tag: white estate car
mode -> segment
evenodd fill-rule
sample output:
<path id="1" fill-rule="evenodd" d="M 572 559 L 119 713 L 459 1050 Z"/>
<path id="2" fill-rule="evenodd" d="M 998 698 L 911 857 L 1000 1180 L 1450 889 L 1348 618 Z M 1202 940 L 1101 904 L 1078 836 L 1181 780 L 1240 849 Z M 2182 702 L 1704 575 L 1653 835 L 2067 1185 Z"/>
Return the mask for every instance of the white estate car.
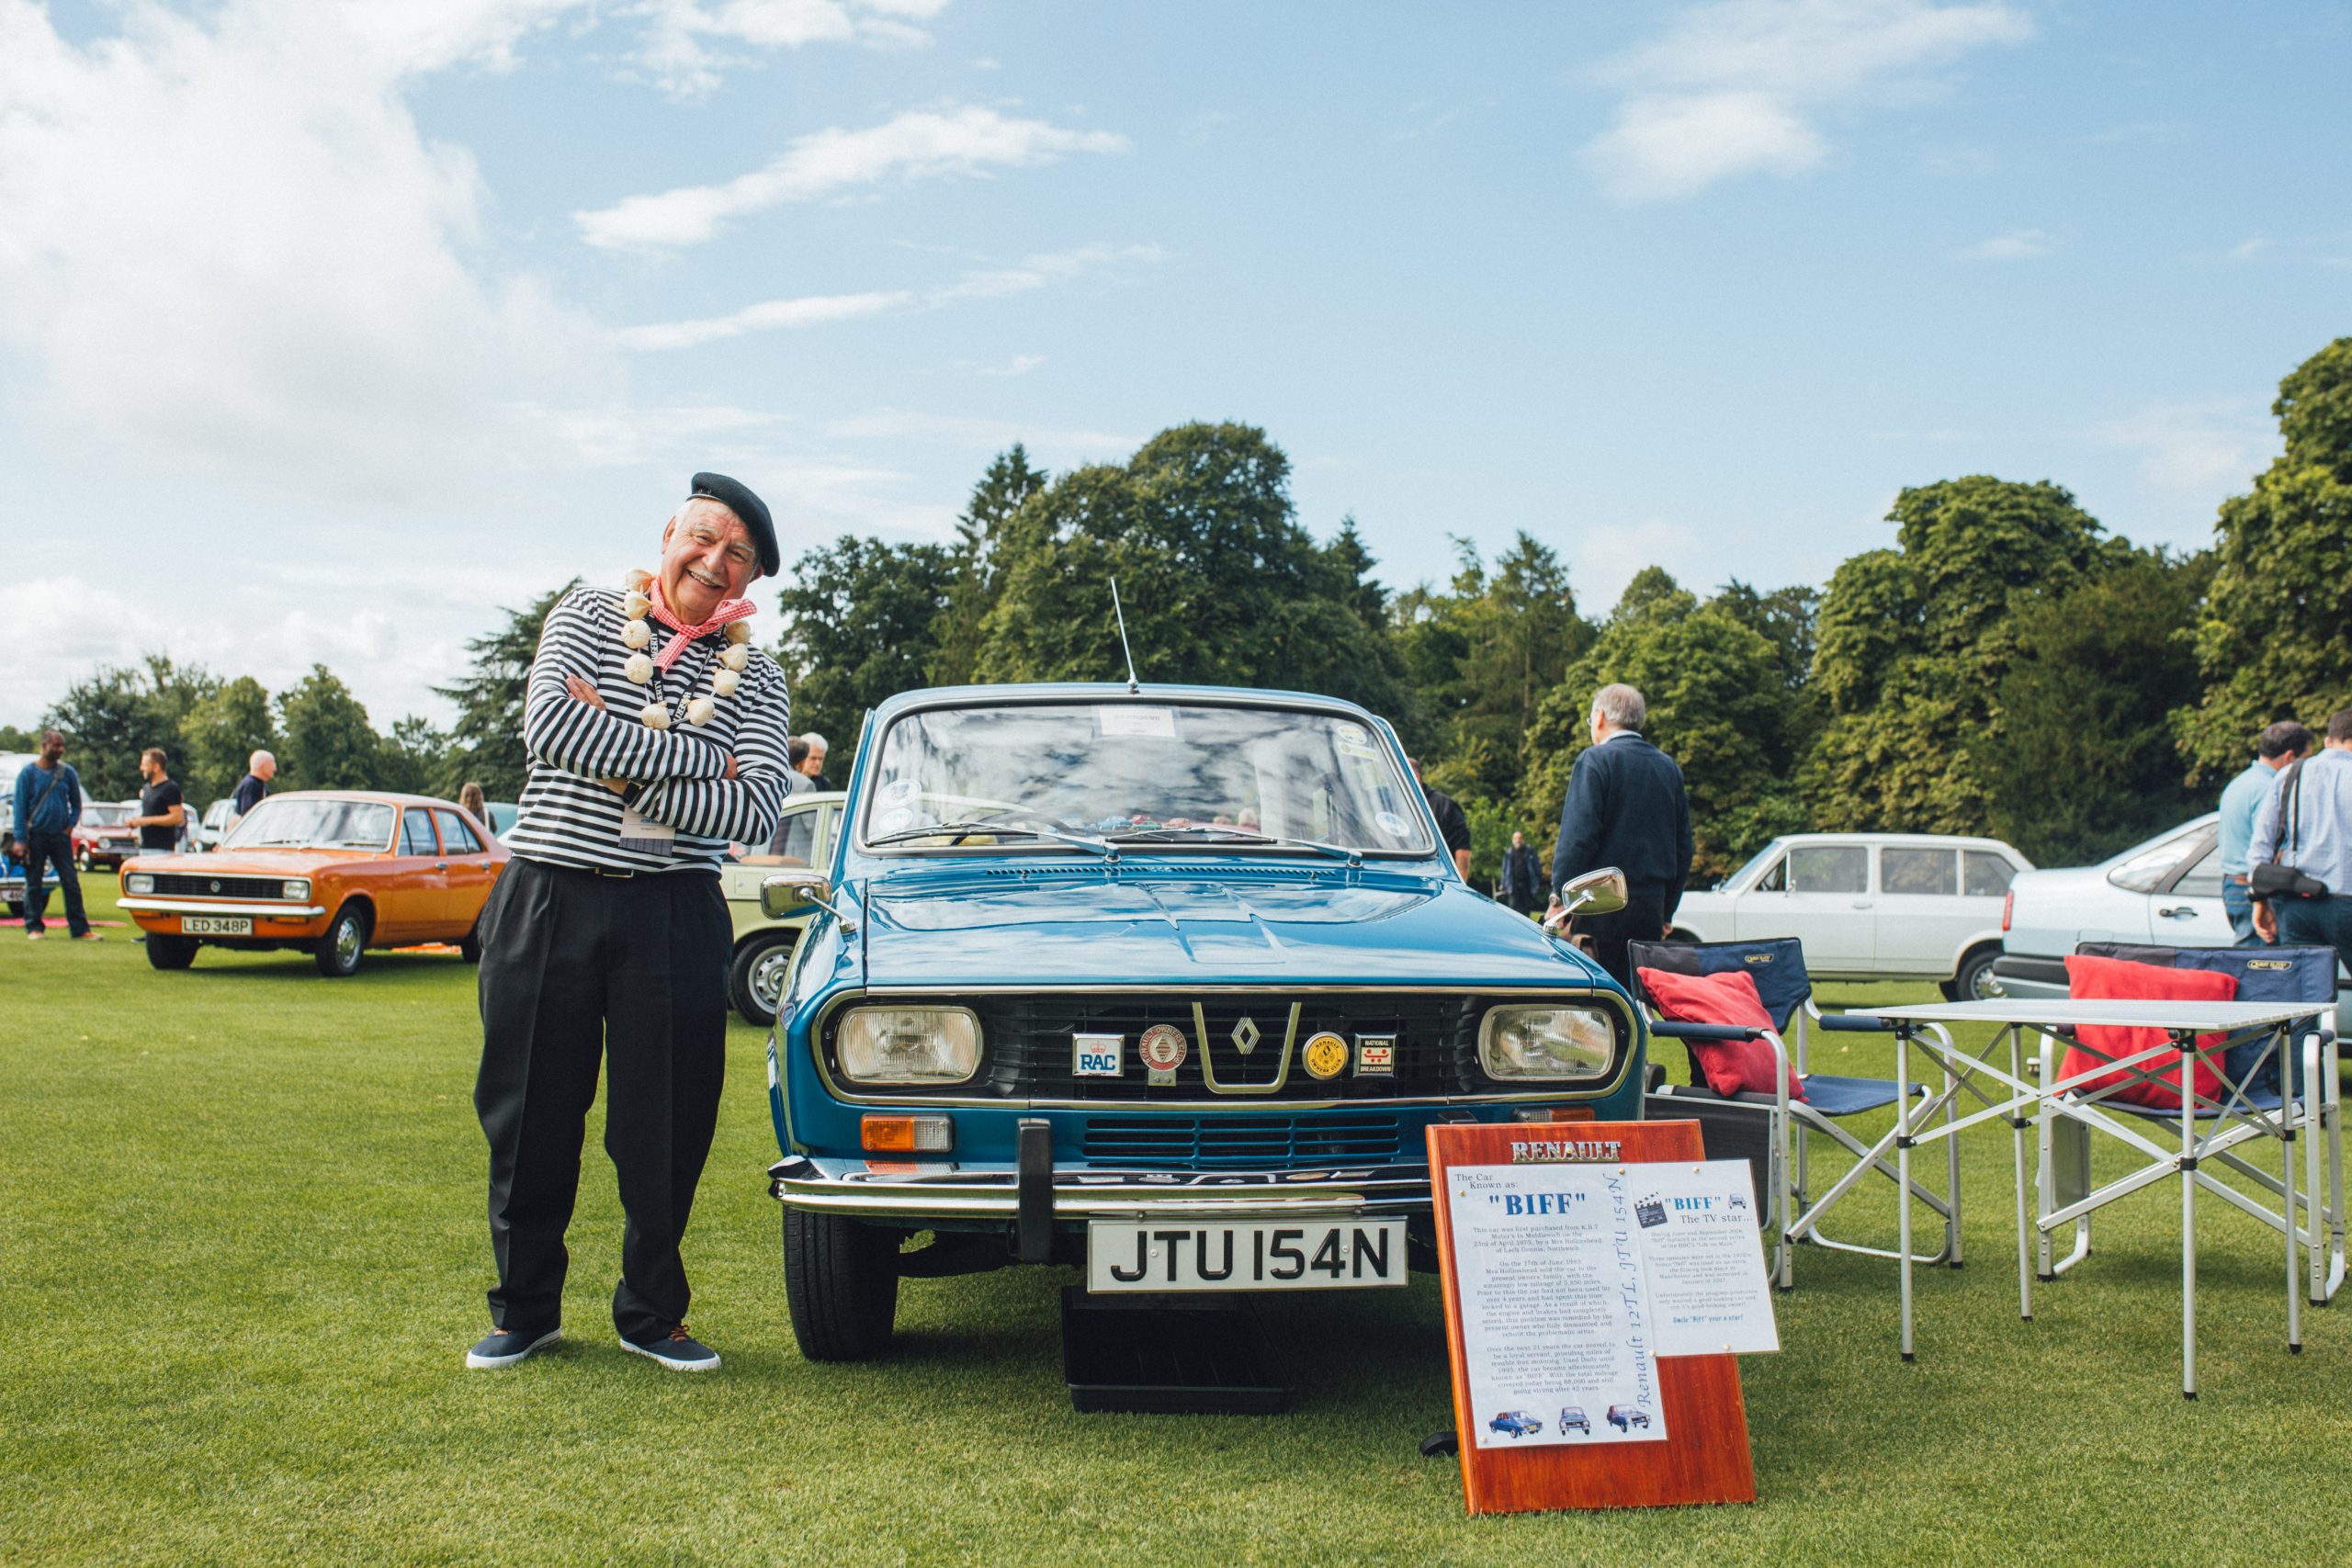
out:
<path id="1" fill-rule="evenodd" d="M 2032 868 L 2011 846 L 1994 839 L 1883 833 L 1821 833 L 1776 838 L 1731 877 L 1711 891 L 1685 894 L 1672 920 L 1675 938 L 1701 942 L 1794 937 L 1803 942 L 1809 975 L 1844 978 L 1924 978 L 1937 980 L 1955 1000 L 1992 996 L 1992 962 L 2000 954 L 2003 904 L 2013 877 Z"/>
<path id="2" fill-rule="evenodd" d="M 2219 814 L 2207 814 L 2152 838 L 2095 866 L 2030 871 L 2016 878 L 2005 919 L 2004 953 L 1995 965 L 1996 979 L 2005 995 L 2041 999 L 2065 998 L 2068 989 L 2064 960 L 2082 942 L 2117 942 L 2172 947 L 2227 947 L 2236 942 L 2223 906 L 2217 840 Z M 2352 1020 L 2340 998 L 2337 1028 L 2340 1033 Z M 2345 983 L 2339 965 L 2339 992 Z"/>

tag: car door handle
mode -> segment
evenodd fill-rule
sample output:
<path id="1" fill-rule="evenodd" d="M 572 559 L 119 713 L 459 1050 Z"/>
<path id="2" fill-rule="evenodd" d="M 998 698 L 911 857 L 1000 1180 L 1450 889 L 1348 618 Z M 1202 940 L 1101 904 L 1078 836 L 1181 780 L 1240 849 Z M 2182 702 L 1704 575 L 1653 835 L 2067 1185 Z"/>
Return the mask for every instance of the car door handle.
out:
<path id="1" fill-rule="evenodd" d="M 2157 909 L 2156 913 L 2161 918 L 2175 919 L 2194 917 L 2198 911 L 2191 907 L 2176 907 Z"/>
<path id="2" fill-rule="evenodd" d="M 1853 900 L 1852 907 L 1857 909 L 1868 909 L 1873 908 L 1872 900 L 1861 899 Z"/>
<path id="3" fill-rule="evenodd" d="M 437 871 L 445 871 L 448 869 L 448 862 L 439 862 L 435 864 L 433 868 Z"/>

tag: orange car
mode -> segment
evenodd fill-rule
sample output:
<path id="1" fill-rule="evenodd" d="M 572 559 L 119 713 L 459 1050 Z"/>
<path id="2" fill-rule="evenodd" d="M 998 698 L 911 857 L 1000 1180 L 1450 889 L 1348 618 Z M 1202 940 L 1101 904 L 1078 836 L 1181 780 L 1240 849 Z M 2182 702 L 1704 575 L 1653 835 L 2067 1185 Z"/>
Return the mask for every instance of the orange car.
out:
<path id="1" fill-rule="evenodd" d="M 185 969 L 204 943 L 243 950 L 300 949 L 312 953 L 321 974 L 336 978 L 355 973 L 366 950 L 435 942 L 456 942 L 469 961 L 479 959 L 478 918 L 510 854 L 484 827 L 450 801 L 408 795 L 350 791 L 305 791 L 269 796 L 239 822 L 218 851 L 198 855 L 141 854 L 121 866 L 119 904 L 145 932 L 148 961 L 158 970 Z"/>

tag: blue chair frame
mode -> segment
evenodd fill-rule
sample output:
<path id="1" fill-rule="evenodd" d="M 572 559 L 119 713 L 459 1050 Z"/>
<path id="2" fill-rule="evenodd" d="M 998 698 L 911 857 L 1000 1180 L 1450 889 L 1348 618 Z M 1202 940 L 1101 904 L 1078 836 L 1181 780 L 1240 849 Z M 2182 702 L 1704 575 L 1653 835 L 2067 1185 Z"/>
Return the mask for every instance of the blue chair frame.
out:
<path id="1" fill-rule="evenodd" d="M 1690 1085 L 1656 1088 L 1646 1097 L 1652 1114 L 1720 1122 L 1724 1115 L 1766 1116 L 1770 1154 L 1762 1195 L 1775 1235 L 1771 1272 L 1780 1290 L 1793 1289 L 1793 1252 L 1801 1243 L 1892 1259 L 1900 1252 L 1832 1238 L 1820 1229 L 1824 1216 L 1871 1169 L 1897 1181 L 1894 1129 L 1869 1145 L 1838 1125 L 1839 1120 L 1893 1107 L 1900 1091 L 1893 1080 L 1810 1073 L 1809 1041 L 1811 1031 L 1892 1033 L 1894 1026 L 1865 1013 L 1823 1013 L 1815 1003 L 1800 941 L 1781 938 L 1744 942 L 1629 943 L 1634 994 L 1650 1013 L 1652 1035 L 1684 1040 L 1761 1040 L 1770 1047 L 1781 1070 L 1775 1094 L 1746 1093 L 1725 1099 L 1707 1088 L 1693 1053 Z M 1743 970 L 1750 975 L 1774 1026 L 1772 1031 L 1666 1020 L 1638 980 L 1644 967 L 1689 976 Z M 1944 1246 L 1933 1254 L 1912 1254 L 1915 1263 L 1962 1265 L 1958 1142 L 1946 1138 L 1947 1187 L 1941 1196 L 1914 1179 L 1910 1191 L 1944 1221 Z M 1817 1200 L 1810 1194 L 1810 1134 L 1824 1135 L 1853 1156 L 1854 1163 Z M 1935 1097 L 1925 1084 L 1910 1085 L 1927 1116 L 1940 1108 L 1948 1122 L 1955 1118 L 1958 1085 L 1947 1071 L 1944 1093 Z M 1792 1065 L 1806 1093 L 1803 1100 L 1787 1098 L 1787 1070 Z"/>
<path id="2" fill-rule="evenodd" d="M 2338 1051 L 2333 1023 L 2337 990 L 2335 953 L 2324 947 L 2177 948 L 2116 942 L 2086 942 L 2075 953 L 2176 969 L 2199 969 L 2233 975 L 2241 1002 L 2312 1002 L 2314 1015 L 2289 1031 L 2299 1047 L 2279 1054 L 2277 1034 L 2267 1030 L 2228 1042 L 2218 1064 L 2222 1082 L 2219 1099 L 2195 1094 L 2192 1077 L 2179 1109 L 2113 1100 L 2120 1084 L 2094 1091 L 2045 1094 L 2039 1120 L 2038 1278 L 2052 1281 L 2089 1257 L 2092 1213 L 2132 1192 L 2186 1174 L 2197 1187 L 2282 1233 L 2287 1246 L 2289 1348 L 2301 1351 L 2300 1292 L 2314 1305 L 2324 1305 L 2341 1288 L 2346 1273 L 2346 1225 Z M 2145 1156 L 2145 1163 L 2123 1177 L 2094 1188 L 2088 1178 L 2091 1132 L 2103 1131 Z M 2193 1370 L 2194 1235 L 2184 1213 L 2184 1362 Z M 2279 1172 L 2262 1170 L 2236 1150 L 2266 1136 L 2282 1145 Z M 2056 1052 L 2071 1031 L 2043 1032 L 2039 1080 L 2045 1088 L 2058 1083 Z M 2199 1168 L 2210 1163 L 2239 1174 L 2281 1205 L 2275 1209 Z M 2178 1147 L 2163 1148 L 2118 1117 L 2179 1128 Z M 2052 1234 L 2071 1224 L 2076 1235 L 2070 1253 L 2053 1259 Z M 2128 1069 L 2131 1080 L 2150 1080 L 2167 1065 L 2159 1059 Z M 2301 1142 L 2304 1181 L 2297 1193 L 2295 1145 Z M 2309 1258 L 2305 1281 L 2298 1248 Z"/>

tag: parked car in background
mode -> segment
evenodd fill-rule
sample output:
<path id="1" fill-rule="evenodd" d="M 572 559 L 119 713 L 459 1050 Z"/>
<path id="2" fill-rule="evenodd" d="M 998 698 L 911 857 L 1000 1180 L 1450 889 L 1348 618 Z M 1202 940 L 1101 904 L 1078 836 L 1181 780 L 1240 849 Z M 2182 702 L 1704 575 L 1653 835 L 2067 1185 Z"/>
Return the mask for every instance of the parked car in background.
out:
<path id="1" fill-rule="evenodd" d="M 793 795 L 785 804 L 777 829 L 765 850 L 727 863 L 721 870 L 721 884 L 733 928 L 733 954 L 730 969 L 730 999 L 740 1015 L 762 1029 L 773 1023 L 798 940 L 817 910 L 807 905 L 780 919 L 769 919 L 761 908 L 761 888 L 766 878 L 783 869 L 808 869 L 828 863 L 845 792 Z"/>
<path id="2" fill-rule="evenodd" d="M 2005 952 L 1995 966 L 1996 979 L 2006 995 L 2041 999 L 2064 998 L 2069 992 L 2064 960 L 2083 942 L 2114 942 L 2175 947 L 2228 947 L 2237 941 L 2222 899 L 2217 814 L 2207 814 L 2155 836 L 2093 866 L 2030 871 L 2016 878 L 2003 919 Z M 2352 1027 L 2352 1010 L 2339 998 L 2337 1032 Z M 2339 992 L 2347 984 L 2339 964 Z"/>
<path id="3" fill-rule="evenodd" d="M 217 848 L 231 828 L 235 810 L 234 799 L 224 797 L 214 801 L 206 807 L 199 819 L 200 832 L 199 850 Z"/>
<path id="4" fill-rule="evenodd" d="M 141 854 L 123 864 L 120 906 L 145 932 L 147 959 L 157 970 L 187 969 L 200 946 L 310 952 L 322 975 L 336 978 L 356 973 L 367 950 L 438 942 L 456 943 L 469 961 L 481 956 L 476 929 L 481 910 L 509 856 L 503 845 L 487 841 L 454 803 L 432 797 L 351 791 L 317 791 L 272 795 L 240 820 L 218 852 L 200 856 Z"/>
<path id="5" fill-rule="evenodd" d="M 1997 839 L 1880 833 L 1820 834 L 1777 838 L 1715 889 L 1685 895 L 1673 919 L 1675 939 L 1699 942 L 1793 937 L 1803 942 L 1808 973 L 1831 979 L 1934 979 L 1953 1000 L 1993 996 L 1993 963 L 2000 955 L 2003 901 L 2015 876 L 2032 868 L 2025 856 Z"/>
<path id="6" fill-rule="evenodd" d="M 89 802 L 85 804 L 80 822 L 74 828 L 73 840 L 77 865 L 85 871 L 103 867 L 113 870 L 138 850 L 138 831 L 126 824 L 136 812 L 135 805 Z"/>
<path id="7" fill-rule="evenodd" d="M 487 825 L 493 836 L 503 839 L 517 820 L 519 810 L 519 803 L 510 802 L 486 801 L 485 806 L 490 819 Z"/>

